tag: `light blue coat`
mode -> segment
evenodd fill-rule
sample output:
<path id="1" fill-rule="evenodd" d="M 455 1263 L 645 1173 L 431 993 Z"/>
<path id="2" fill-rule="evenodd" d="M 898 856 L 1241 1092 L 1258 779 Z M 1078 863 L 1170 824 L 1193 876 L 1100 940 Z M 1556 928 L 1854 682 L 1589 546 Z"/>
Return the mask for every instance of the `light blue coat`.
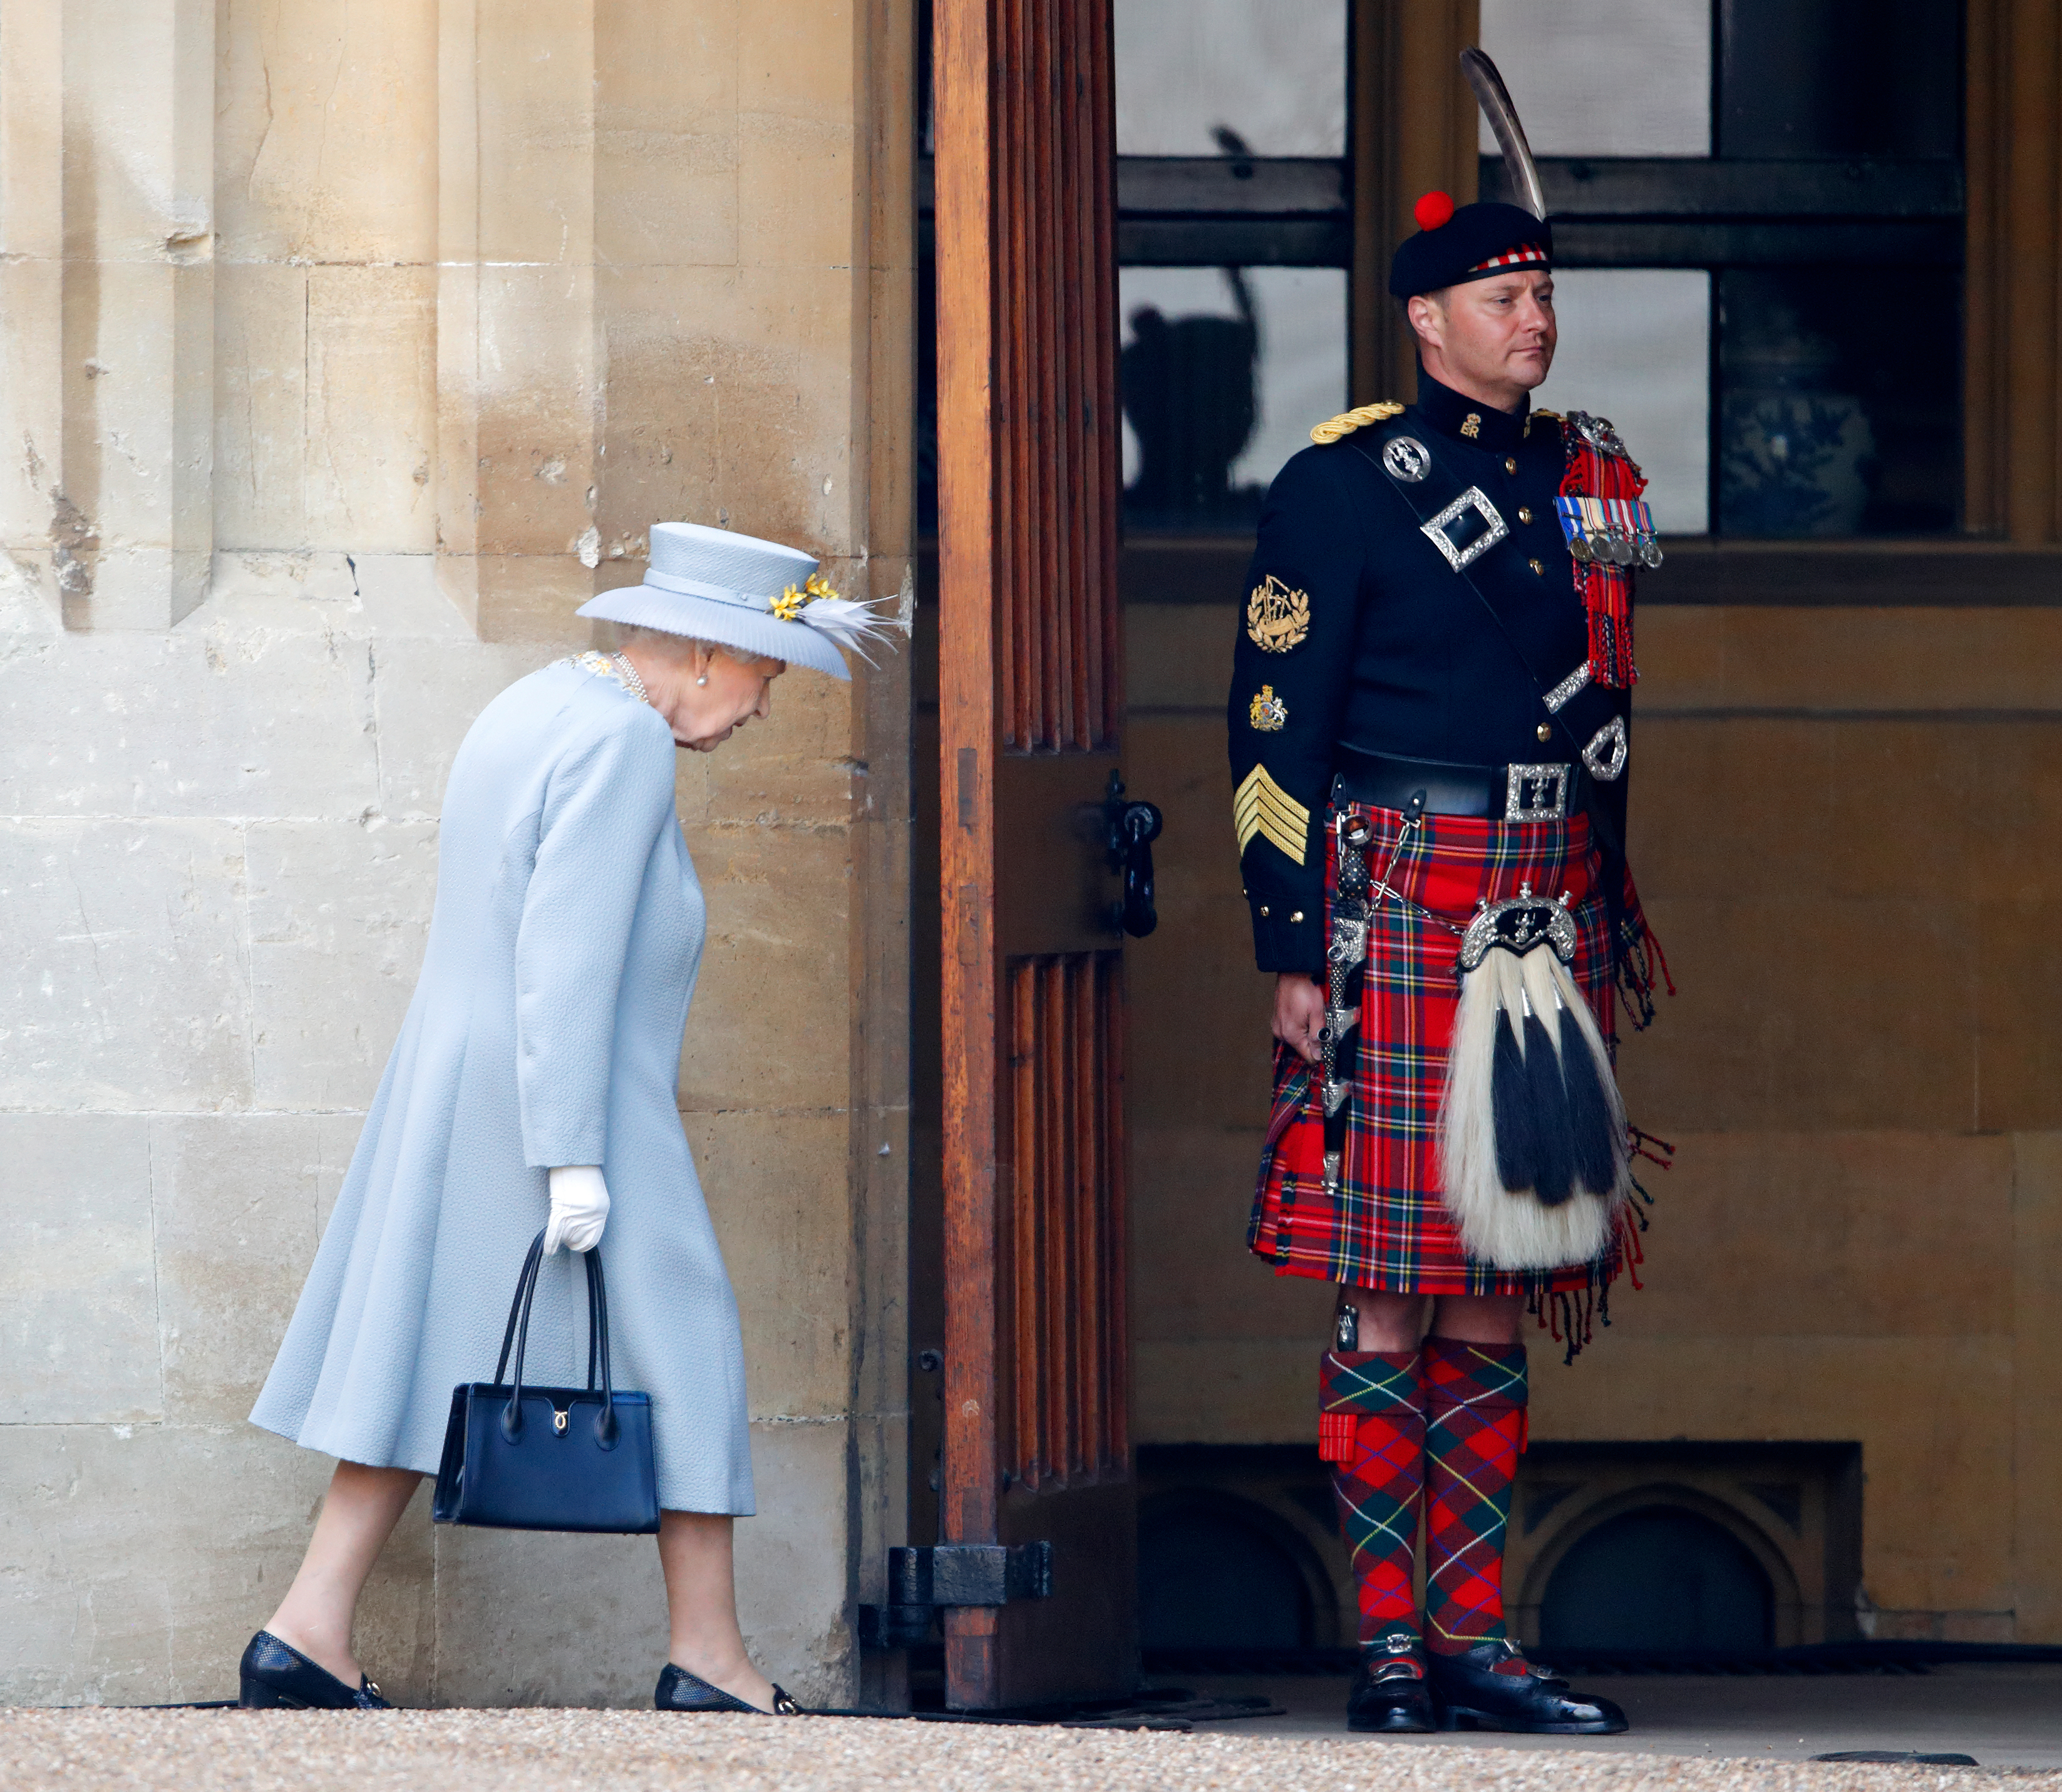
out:
<path id="1" fill-rule="evenodd" d="M 659 714 L 612 680 L 568 660 L 528 676 L 495 698 L 471 728 L 455 761 L 443 808 L 435 906 L 421 976 L 306 1286 L 251 1419 L 305 1446 L 357 1462 L 435 1471 L 455 1385 L 491 1379 L 522 1258 L 548 1214 L 548 1168 L 601 1165 L 612 1203 L 604 1235 L 615 1385 L 651 1395 L 660 1501 L 664 1508 L 742 1515 L 754 1511 L 738 1312 L 676 1107 L 679 1054 L 704 935 L 704 904 L 674 811 L 675 744 Z M 585 1383 L 585 1274 L 564 1252 L 546 1261 L 535 1306 L 524 1378 L 543 1385 Z"/>

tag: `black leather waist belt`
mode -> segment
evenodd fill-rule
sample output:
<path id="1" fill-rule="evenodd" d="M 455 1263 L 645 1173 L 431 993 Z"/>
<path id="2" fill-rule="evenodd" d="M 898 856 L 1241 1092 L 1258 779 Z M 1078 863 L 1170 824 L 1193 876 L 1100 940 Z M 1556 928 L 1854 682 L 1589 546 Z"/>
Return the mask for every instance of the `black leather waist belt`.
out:
<path id="1" fill-rule="evenodd" d="M 1351 803 L 1402 811 L 1422 792 L 1424 812 L 1459 817 L 1480 817 L 1514 822 L 1561 820 L 1580 807 L 1582 768 L 1563 763 L 1479 765 L 1417 760 L 1365 751 L 1342 743 L 1335 749 L 1331 800 L 1335 806 Z"/>

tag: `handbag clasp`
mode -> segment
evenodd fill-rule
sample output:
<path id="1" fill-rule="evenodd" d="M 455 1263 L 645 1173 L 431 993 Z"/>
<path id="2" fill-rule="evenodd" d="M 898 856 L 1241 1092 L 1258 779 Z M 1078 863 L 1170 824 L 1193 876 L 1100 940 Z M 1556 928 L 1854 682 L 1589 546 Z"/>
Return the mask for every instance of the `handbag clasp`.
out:
<path id="1" fill-rule="evenodd" d="M 560 1409 L 554 1408 L 553 1428 L 556 1435 L 564 1436 L 568 1429 L 569 1421 L 569 1409 Z"/>

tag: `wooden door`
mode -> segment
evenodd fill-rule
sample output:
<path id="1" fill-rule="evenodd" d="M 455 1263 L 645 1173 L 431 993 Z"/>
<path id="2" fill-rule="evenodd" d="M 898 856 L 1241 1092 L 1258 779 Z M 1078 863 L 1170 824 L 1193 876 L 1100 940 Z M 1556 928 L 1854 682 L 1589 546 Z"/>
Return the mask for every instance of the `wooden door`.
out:
<path id="1" fill-rule="evenodd" d="M 934 74 L 940 540 L 940 701 L 945 1325 L 941 1531 L 947 1543 L 1053 1545 L 1050 1598 L 944 1612 L 948 1703 L 975 1710 L 1126 1691 L 1136 1678 L 1135 1528 L 1126 1411 L 1123 972 L 1101 816 L 1117 760 L 1124 681 L 1115 575 L 1120 478 L 1116 364 L 1113 115 L 1109 0 L 935 0 Z"/>

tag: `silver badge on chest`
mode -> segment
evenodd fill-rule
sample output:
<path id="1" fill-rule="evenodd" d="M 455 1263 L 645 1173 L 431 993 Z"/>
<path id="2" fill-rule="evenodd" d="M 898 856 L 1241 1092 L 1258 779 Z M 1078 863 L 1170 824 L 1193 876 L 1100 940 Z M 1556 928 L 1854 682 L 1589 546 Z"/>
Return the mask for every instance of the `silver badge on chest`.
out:
<path id="1" fill-rule="evenodd" d="M 1410 436 L 1401 435 L 1391 439 L 1385 446 L 1381 457 L 1385 471 L 1401 483 L 1418 483 L 1424 479 L 1430 465 L 1429 453 L 1420 442 Z"/>

